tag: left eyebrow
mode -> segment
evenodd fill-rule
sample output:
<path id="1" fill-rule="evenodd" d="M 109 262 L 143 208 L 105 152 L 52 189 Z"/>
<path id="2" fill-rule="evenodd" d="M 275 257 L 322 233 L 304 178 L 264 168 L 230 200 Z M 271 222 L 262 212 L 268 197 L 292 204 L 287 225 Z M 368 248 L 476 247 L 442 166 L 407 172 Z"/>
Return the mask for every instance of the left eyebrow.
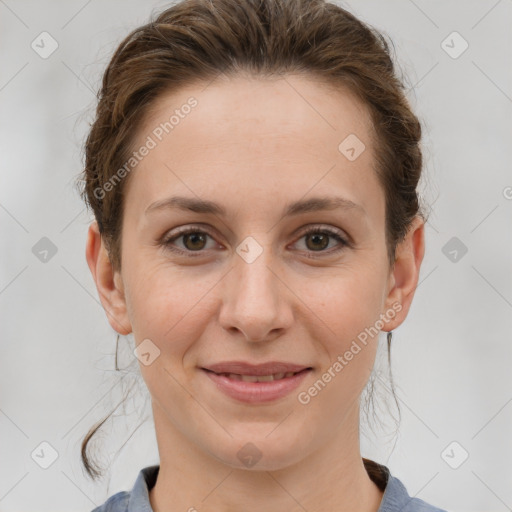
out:
<path id="1" fill-rule="evenodd" d="M 285 208 L 283 215 L 285 217 L 309 212 L 327 210 L 343 209 L 344 210 L 357 212 L 362 215 L 366 215 L 366 210 L 360 205 L 346 198 L 335 196 L 330 197 L 316 197 L 306 200 L 297 201 L 290 204 Z"/>
<path id="2" fill-rule="evenodd" d="M 346 198 L 335 196 L 329 197 L 316 197 L 305 200 L 301 200 L 293 202 L 286 206 L 283 212 L 282 216 L 287 217 L 309 212 L 340 209 L 357 212 L 361 215 L 367 215 L 366 210 L 360 205 Z M 175 208 L 183 210 L 206 214 L 213 214 L 225 217 L 227 213 L 225 208 L 219 204 L 208 200 L 182 196 L 174 196 L 154 202 L 145 209 L 145 215 L 155 211 Z"/>

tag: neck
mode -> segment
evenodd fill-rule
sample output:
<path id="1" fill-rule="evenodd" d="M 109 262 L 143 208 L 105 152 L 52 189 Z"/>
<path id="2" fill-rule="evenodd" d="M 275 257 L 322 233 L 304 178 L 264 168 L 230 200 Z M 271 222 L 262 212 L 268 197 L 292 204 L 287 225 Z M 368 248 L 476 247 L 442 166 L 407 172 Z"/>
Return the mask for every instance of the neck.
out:
<path id="1" fill-rule="evenodd" d="M 234 468 L 223 463 L 189 441 L 165 416 L 158 406 L 153 405 L 155 423 L 160 459 L 160 468 L 156 484 L 149 492 L 153 512 L 198 511 L 232 512 L 236 511 L 253 512 L 264 510 L 270 512 L 294 512 L 334 510 L 338 512 L 377 512 L 384 494 L 369 477 L 360 454 L 358 421 L 360 409 L 353 411 L 357 420 L 355 428 L 347 432 L 341 425 L 336 436 L 326 441 L 320 449 L 290 466 L 272 471 Z M 351 423 L 348 417 L 344 424 Z"/>

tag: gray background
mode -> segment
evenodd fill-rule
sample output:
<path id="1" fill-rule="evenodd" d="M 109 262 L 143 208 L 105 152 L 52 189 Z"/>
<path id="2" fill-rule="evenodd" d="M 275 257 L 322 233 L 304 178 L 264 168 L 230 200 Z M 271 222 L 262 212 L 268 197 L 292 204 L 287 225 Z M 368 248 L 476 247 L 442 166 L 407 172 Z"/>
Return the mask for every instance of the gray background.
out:
<path id="1" fill-rule="evenodd" d="M 1 357 L 0 386 L 0 511 L 89 511 L 115 492 L 131 489 L 140 468 L 159 462 L 147 392 L 135 366 L 120 375 L 113 371 L 115 333 L 108 323 L 85 259 L 86 230 L 91 220 L 72 185 L 82 166 L 81 147 L 92 115 L 100 76 L 118 42 L 132 29 L 147 20 L 152 10 L 161 10 L 168 2 L 76 0 L 66 2 L 0 0 L 0 120 L 1 167 L 0 210 L 2 259 L 0 270 Z M 393 372 L 403 418 L 398 435 L 384 405 L 379 415 L 383 422 L 374 433 L 363 426 L 362 455 L 386 464 L 412 494 L 451 511 L 503 511 L 512 509 L 512 388 L 511 384 L 512 242 L 512 147 L 510 136 L 512 105 L 512 1 L 367 0 L 340 3 L 393 38 L 401 68 L 408 77 L 412 106 L 424 121 L 425 175 L 421 191 L 432 212 L 426 230 L 427 249 L 416 295 L 407 321 L 394 332 Z M 81 441 L 88 428 L 112 409 L 131 385 L 135 386 L 130 398 L 107 427 L 97 448 L 101 461 L 112 462 L 111 473 L 97 485 L 85 478 L 79 459 Z M 30 45 L 45 30 L 59 43 L 56 51 L 44 59 Z M 43 236 L 52 241 L 57 251 L 42 262 L 37 252 Z M 387 366 L 382 360 L 380 393 L 389 402 Z M 455 262 L 448 252 L 464 244 L 468 251 Z M 122 339 L 125 361 L 129 361 L 131 337 Z M 449 36 L 456 30 L 470 46 L 460 55 L 462 40 Z M 57 458 L 46 470 L 41 465 L 50 462 L 53 449 Z"/>

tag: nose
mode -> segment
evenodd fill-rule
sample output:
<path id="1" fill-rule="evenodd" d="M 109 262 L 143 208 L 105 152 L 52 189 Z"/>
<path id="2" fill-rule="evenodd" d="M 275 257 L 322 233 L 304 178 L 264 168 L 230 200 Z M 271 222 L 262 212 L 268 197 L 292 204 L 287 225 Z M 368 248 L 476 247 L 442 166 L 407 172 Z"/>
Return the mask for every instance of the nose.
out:
<path id="1" fill-rule="evenodd" d="M 293 311 L 290 302 L 291 298 L 281 267 L 273 260 L 270 249 L 265 248 L 261 254 L 252 262 L 248 262 L 237 254 L 233 254 L 234 267 L 223 280 L 222 303 L 219 319 L 221 326 L 232 333 L 241 333 L 246 341 L 257 342 L 273 339 L 280 335 L 292 325 L 293 319 Z"/>

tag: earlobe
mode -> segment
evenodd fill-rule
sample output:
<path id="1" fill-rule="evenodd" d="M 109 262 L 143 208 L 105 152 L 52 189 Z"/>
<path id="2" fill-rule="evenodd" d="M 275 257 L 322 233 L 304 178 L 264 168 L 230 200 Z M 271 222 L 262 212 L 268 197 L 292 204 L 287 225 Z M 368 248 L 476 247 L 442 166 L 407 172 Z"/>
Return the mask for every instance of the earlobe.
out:
<path id="1" fill-rule="evenodd" d="M 86 247 L 86 259 L 97 288 L 101 303 L 107 315 L 108 320 L 113 329 L 122 335 L 129 334 L 132 330 L 128 316 L 124 291 L 121 275 L 114 271 L 100 233 L 96 220 L 89 225 Z"/>
<path id="2" fill-rule="evenodd" d="M 425 245 L 424 244 L 424 222 L 422 218 L 417 216 L 413 221 L 405 239 L 397 247 L 395 264 L 389 280 L 390 284 L 386 301 L 386 311 L 391 308 L 395 309 L 397 303 L 401 304 L 401 308 L 392 321 L 387 324 L 386 331 L 391 331 L 400 325 L 406 318 L 412 302 L 418 283 L 421 264 L 424 256 Z"/>

